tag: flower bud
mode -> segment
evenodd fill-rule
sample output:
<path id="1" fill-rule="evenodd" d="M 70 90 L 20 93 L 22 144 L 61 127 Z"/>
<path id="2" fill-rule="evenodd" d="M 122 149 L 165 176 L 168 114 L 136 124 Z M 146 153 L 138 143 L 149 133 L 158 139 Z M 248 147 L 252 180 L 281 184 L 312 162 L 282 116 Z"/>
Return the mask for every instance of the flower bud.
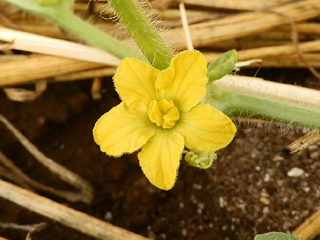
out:
<path id="1" fill-rule="evenodd" d="M 217 159 L 217 154 L 214 152 L 210 152 L 212 153 L 201 151 L 196 149 L 192 149 L 189 151 L 183 151 L 186 153 L 185 158 L 186 161 L 192 166 L 202 169 L 206 169 L 212 166 L 213 162 Z"/>

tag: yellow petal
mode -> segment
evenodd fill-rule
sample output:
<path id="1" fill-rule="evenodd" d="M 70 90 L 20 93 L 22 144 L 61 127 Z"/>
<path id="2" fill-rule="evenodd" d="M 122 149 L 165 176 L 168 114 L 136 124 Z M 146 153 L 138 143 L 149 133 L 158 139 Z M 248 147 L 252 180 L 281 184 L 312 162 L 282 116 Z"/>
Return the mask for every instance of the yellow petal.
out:
<path id="1" fill-rule="evenodd" d="M 142 113 L 130 108 L 123 103 L 121 103 L 106 113 L 97 121 L 93 130 L 93 133 L 95 141 L 100 147 L 101 151 L 113 156 L 120 156 L 125 153 L 131 153 L 137 150 L 143 146 L 147 141 L 151 137 L 155 134 L 156 130 L 153 123 L 149 119 L 147 113 Z"/>
<path id="2" fill-rule="evenodd" d="M 114 76 L 114 81 L 116 89 L 121 98 L 128 106 L 142 110 L 146 112 L 148 110 L 149 104 L 154 98 L 156 100 L 154 83 L 157 76 L 160 71 L 154 68 L 146 62 L 137 59 L 131 58 L 125 58 L 120 64 Z"/>
<path id="3" fill-rule="evenodd" d="M 200 102 L 205 95 L 206 91 L 205 87 L 208 81 L 206 76 L 207 72 L 207 62 L 200 52 L 196 51 L 184 51 L 175 56 L 172 60 L 171 64 L 169 68 L 159 73 L 158 77 L 156 81 L 156 88 L 159 89 L 160 99 L 164 98 L 172 100 L 178 108 L 182 111 L 189 111 L 193 107 Z"/>
<path id="4" fill-rule="evenodd" d="M 214 152 L 228 145 L 232 140 L 236 132 L 236 128 L 231 119 L 218 110 L 209 105 L 198 105 L 186 113 L 181 116 L 180 121 L 175 130 L 183 136 L 184 136 L 185 144 L 188 148 L 195 148 L 202 151 L 209 152 Z"/>
<path id="5" fill-rule="evenodd" d="M 172 188 L 176 180 L 178 168 L 179 167 L 181 155 L 184 147 L 184 141 L 182 136 L 174 131 L 170 130 L 159 130 L 143 147 L 141 151 L 138 156 L 141 168 L 146 176 L 152 184 L 159 188 L 164 190 L 168 190 Z"/>

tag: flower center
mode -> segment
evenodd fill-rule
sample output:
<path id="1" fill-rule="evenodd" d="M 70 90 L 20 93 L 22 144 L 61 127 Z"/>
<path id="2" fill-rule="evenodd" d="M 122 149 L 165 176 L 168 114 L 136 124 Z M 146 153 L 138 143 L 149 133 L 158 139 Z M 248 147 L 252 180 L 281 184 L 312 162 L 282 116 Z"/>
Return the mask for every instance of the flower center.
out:
<path id="1" fill-rule="evenodd" d="M 162 99 L 162 100 L 158 102 L 154 100 L 150 103 L 148 112 L 149 118 L 152 122 L 156 123 L 157 126 L 162 127 L 168 129 L 172 128 L 175 124 L 175 123 L 179 118 L 179 112 L 177 108 L 174 104 L 172 100 Z"/>

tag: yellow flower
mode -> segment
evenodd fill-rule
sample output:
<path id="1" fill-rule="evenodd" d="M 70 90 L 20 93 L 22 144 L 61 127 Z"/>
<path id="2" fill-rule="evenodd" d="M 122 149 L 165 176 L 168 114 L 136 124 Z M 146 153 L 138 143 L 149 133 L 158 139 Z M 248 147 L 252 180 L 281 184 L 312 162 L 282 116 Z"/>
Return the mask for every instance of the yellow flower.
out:
<path id="1" fill-rule="evenodd" d="M 93 131 L 95 141 L 100 147 L 103 152 L 113 156 L 120 156 L 125 153 L 131 153 L 142 148 L 138 156 L 141 168 L 151 183 L 161 189 L 167 190 L 172 188 L 176 180 L 179 165 L 184 146 L 207 152 L 214 152 L 228 145 L 234 137 L 236 129 L 231 120 L 220 111 L 207 104 L 199 104 L 206 94 L 207 74 L 207 62 L 199 51 L 184 51 L 174 57 L 169 68 L 161 71 L 153 67 L 146 62 L 131 58 L 125 58 L 119 66 L 114 76 L 115 87 L 122 100 L 120 104 L 113 108 L 98 120 Z"/>

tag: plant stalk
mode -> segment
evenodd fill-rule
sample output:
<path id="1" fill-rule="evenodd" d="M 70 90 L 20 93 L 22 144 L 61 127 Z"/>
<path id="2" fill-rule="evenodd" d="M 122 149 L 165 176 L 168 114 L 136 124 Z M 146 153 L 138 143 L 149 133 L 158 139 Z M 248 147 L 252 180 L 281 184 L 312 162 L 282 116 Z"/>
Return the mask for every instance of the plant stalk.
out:
<path id="1" fill-rule="evenodd" d="M 152 24 L 142 8 L 135 0 L 109 0 L 108 2 L 113 9 L 120 20 L 125 26 L 127 31 L 131 34 L 133 38 L 143 53 L 152 65 L 157 68 L 161 70 L 165 69 L 170 66 L 170 62 L 173 56 L 171 51 L 159 34 L 155 27 Z"/>
<path id="2" fill-rule="evenodd" d="M 224 78 L 215 82 L 207 86 L 207 93 L 206 102 L 220 110 L 230 117 L 247 117 L 293 125 L 305 128 L 320 129 L 320 92 L 318 91 L 301 87 L 271 82 L 254 78 L 231 76 L 229 75 Z"/>

